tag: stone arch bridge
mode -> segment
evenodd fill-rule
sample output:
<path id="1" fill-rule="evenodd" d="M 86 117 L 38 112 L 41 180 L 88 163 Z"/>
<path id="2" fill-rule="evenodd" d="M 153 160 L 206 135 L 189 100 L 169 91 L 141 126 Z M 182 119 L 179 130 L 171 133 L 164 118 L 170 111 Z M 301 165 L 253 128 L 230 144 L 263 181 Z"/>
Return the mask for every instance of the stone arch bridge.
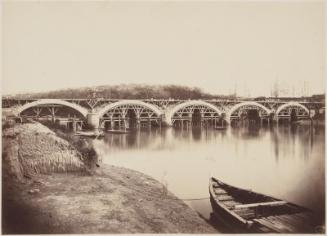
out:
<path id="1" fill-rule="evenodd" d="M 252 122 L 268 123 L 272 122 L 289 121 L 293 119 L 307 119 L 323 109 L 325 105 L 323 102 L 315 102 L 296 99 L 292 100 L 280 99 L 267 99 L 259 101 L 247 100 L 228 99 L 214 100 L 185 100 L 163 99 L 118 100 L 116 99 L 101 99 L 97 98 L 93 99 L 2 99 L 2 108 L 11 108 L 15 117 L 22 119 L 27 118 L 33 119 L 50 120 L 53 122 L 58 122 L 74 129 L 80 129 L 86 125 L 90 125 L 95 128 L 115 129 L 123 127 L 127 128 L 147 126 L 159 126 L 163 125 L 170 126 L 214 126 L 228 124 L 245 120 L 249 120 Z"/>

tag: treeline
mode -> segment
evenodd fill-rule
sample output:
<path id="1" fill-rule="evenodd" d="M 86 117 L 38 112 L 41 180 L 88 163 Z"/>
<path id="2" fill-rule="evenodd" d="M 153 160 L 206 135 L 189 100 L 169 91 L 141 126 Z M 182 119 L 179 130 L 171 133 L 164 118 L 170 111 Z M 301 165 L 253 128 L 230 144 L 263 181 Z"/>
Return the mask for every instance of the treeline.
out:
<path id="1" fill-rule="evenodd" d="M 129 85 L 121 84 L 123 85 L 90 87 L 84 88 L 68 89 L 52 91 L 48 92 L 25 94 L 16 95 L 15 98 L 37 98 L 35 99 L 44 98 L 69 99 L 82 99 L 95 97 L 99 98 L 110 99 L 177 99 L 203 99 L 226 98 L 233 96 L 228 96 L 214 95 L 207 93 L 203 92 L 200 88 L 174 85 L 160 85 L 156 86 L 128 84 Z"/>

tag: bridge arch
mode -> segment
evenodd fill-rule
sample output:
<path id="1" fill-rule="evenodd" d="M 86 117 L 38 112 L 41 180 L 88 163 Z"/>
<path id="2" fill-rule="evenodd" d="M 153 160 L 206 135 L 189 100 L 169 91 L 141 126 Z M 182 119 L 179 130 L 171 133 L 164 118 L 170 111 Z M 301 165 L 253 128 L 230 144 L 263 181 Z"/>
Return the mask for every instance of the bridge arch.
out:
<path id="1" fill-rule="evenodd" d="M 87 109 L 81 106 L 80 105 L 65 101 L 66 100 L 54 99 L 41 99 L 36 101 L 28 103 L 27 103 L 20 107 L 15 111 L 15 115 L 18 116 L 20 116 L 22 112 L 30 108 L 35 107 L 42 105 L 61 105 L 72 108 L 73 109 L 79 112 L 85 118 L 87 117 L 88 111 Z"/>
<path id="2" fill-rule="evenodd" d="M 123 100 L 106 105 L 101 108 L 97 113 L 99 121 L 99 126 L 106 130 L 110 128 L 111 130 L 117 128 L 122 129 L 129 128 L 138 128 L 143 126 L 151 127 L 152 125 L 159 126 L 161 125 L 161 119 L 162 111 L 155 105 L 141 101 L 135 100 Z"/>
<path id="3" fill-rule="evenodd" d="M 248 101 L 246 102 L 242 102 L 235 105 L 230 109 L 228 113 L 227 118 L 228 123 L 232 122 L 231 121 L 232 114 L 236 111 L 242 107 L 255 107 L 262 110 L 266 112 L 267 114 L 268 115 L 272 113 L 272 110 L 269 109 L 261 104 L 257 102 L 252 101 Z"/>
<path id="4" fill-rule="evenodd" d="M 115 108 L 117 108 L 123 106 L 131 106 L 135 105 L 136 106 L 140 106 L 149 109 L 154 112 L 157 116 L 160 116 L 162 113 L 162 111 L 156 106 L 152 104 L 146 103 L 142 101 L 134 100 L 123 100 L 121 101 L 115 102 L 107 105 L 100 109 L 98 113 L 98 115 L 100 118 L 104 116 L 107 112 Z"/>
<path id="5" fill-rule="evenodd" d="M 297 107 L 303 109 L 307 114 L 309 117 L 310 111 L 309 112 L 308 108 L 301 104 L 297 102 L 290 102 L 285 104 L 284 104 L 279 107 L 278 108 L 276 111 L 275 115 L 277 118 L 280 114 L 280 112 L 289 107 Z"/>
<path id="6" fill-rule="evenodd" d="M 167 111 L 166 115 L 165 120 L 168 125 L 173 125 L 174 121 L 174 115 L 180 111 L 182 114 L 183 110 L 185 110 L 184 113 L 194 112 L 192 111 L 195 109 L 205 109 L 211 113 L 212 114 L 216 113 L 217 114 L 216 116 L 222 117 L 222 111 L 217 107 L 212 104 L 208 103 L 204 101 L 198 100 L 190 100 L 176 105 Z"/>

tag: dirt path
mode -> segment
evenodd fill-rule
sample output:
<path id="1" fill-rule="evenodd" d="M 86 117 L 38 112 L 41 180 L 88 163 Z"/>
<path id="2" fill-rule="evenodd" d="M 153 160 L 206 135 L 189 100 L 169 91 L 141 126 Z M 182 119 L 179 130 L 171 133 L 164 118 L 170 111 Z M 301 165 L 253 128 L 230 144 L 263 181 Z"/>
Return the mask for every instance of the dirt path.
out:
<path id="1" fill-rule="evenodd" d="M 179 199 L 167 192 L 159 182 L 139 172 L 123 168 L 102 165 L 97 170 L 94 175 L 90 175 L 83 171 L 77 172 L 38 174 L 28 178 L 15 179 L 12 174 L 6 174 L 10 161 L 16 152 L 24 153 L 22 149 L 24 140 L 20 138 L 20 147 L 10 148 L 3 160 L 3 191 L 2 232 L 15 234 L 72 233 L 76 234 L 87 233 L 218 233 L 215 229 L 198 216 L 196 212 Z M 39 149 L 34 149 L 39 151 L 37 155 L 33 155 L 33 162 L 37 156 L 44 160 Z M 10 145 L 16 145 L 15 138 L 11 137 Z M 19 155 L 19 158 L 15 157 L 15 163 L 19 162 L 24 156 Z M 29 147 L 29 155 L 33 154 L 33 148 Z M 38 130 L 37 135 L 46 138 Z M 28 129 L 21 129 L 25 132 L 29 132 Z M 16 137 L 21 135 L 16 133 Z M 54 146 L 53 150 L 57 150 Z"/>

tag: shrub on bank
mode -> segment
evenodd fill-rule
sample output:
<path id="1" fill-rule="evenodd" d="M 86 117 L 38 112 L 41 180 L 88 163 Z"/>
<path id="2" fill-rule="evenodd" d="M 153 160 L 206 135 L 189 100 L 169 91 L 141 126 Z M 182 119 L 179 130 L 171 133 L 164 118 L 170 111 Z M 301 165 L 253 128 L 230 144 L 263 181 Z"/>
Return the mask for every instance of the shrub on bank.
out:
<path id="1" fill-rule="evenodd" d="M 82 162 L 84 163 L 88 170 L 93 171 L 99 164 L 98 157 L 96 152 L 91 141 L 91 140 L 78 136 L 76 136 L 72 133 L 68 131 L 66 127 L 50 121 L 45 121 L 41 123 L 43 124 L 56 133 L 57 136 L 65 140 L 75 148 L 80 155 L 79 156 Z"/>
<path id="2" fill-rule="evenodd" d="M 10 175 L 20 176 L 23 175 L 26 177 L 41 173 L 45 174 L 55 172 L 62 172 L 83 171 L 87 170 L 86 166 L 82 160 L 82 155 L 68 142 L 60 138 L 52 131 L 46 127 L 38 123 L 27 123 L 25 124 L 17 124 L 13 127 L 7 128 L 3 130 L 3 159 L 4 163 L 7 163 L 8 169 Z"/>

